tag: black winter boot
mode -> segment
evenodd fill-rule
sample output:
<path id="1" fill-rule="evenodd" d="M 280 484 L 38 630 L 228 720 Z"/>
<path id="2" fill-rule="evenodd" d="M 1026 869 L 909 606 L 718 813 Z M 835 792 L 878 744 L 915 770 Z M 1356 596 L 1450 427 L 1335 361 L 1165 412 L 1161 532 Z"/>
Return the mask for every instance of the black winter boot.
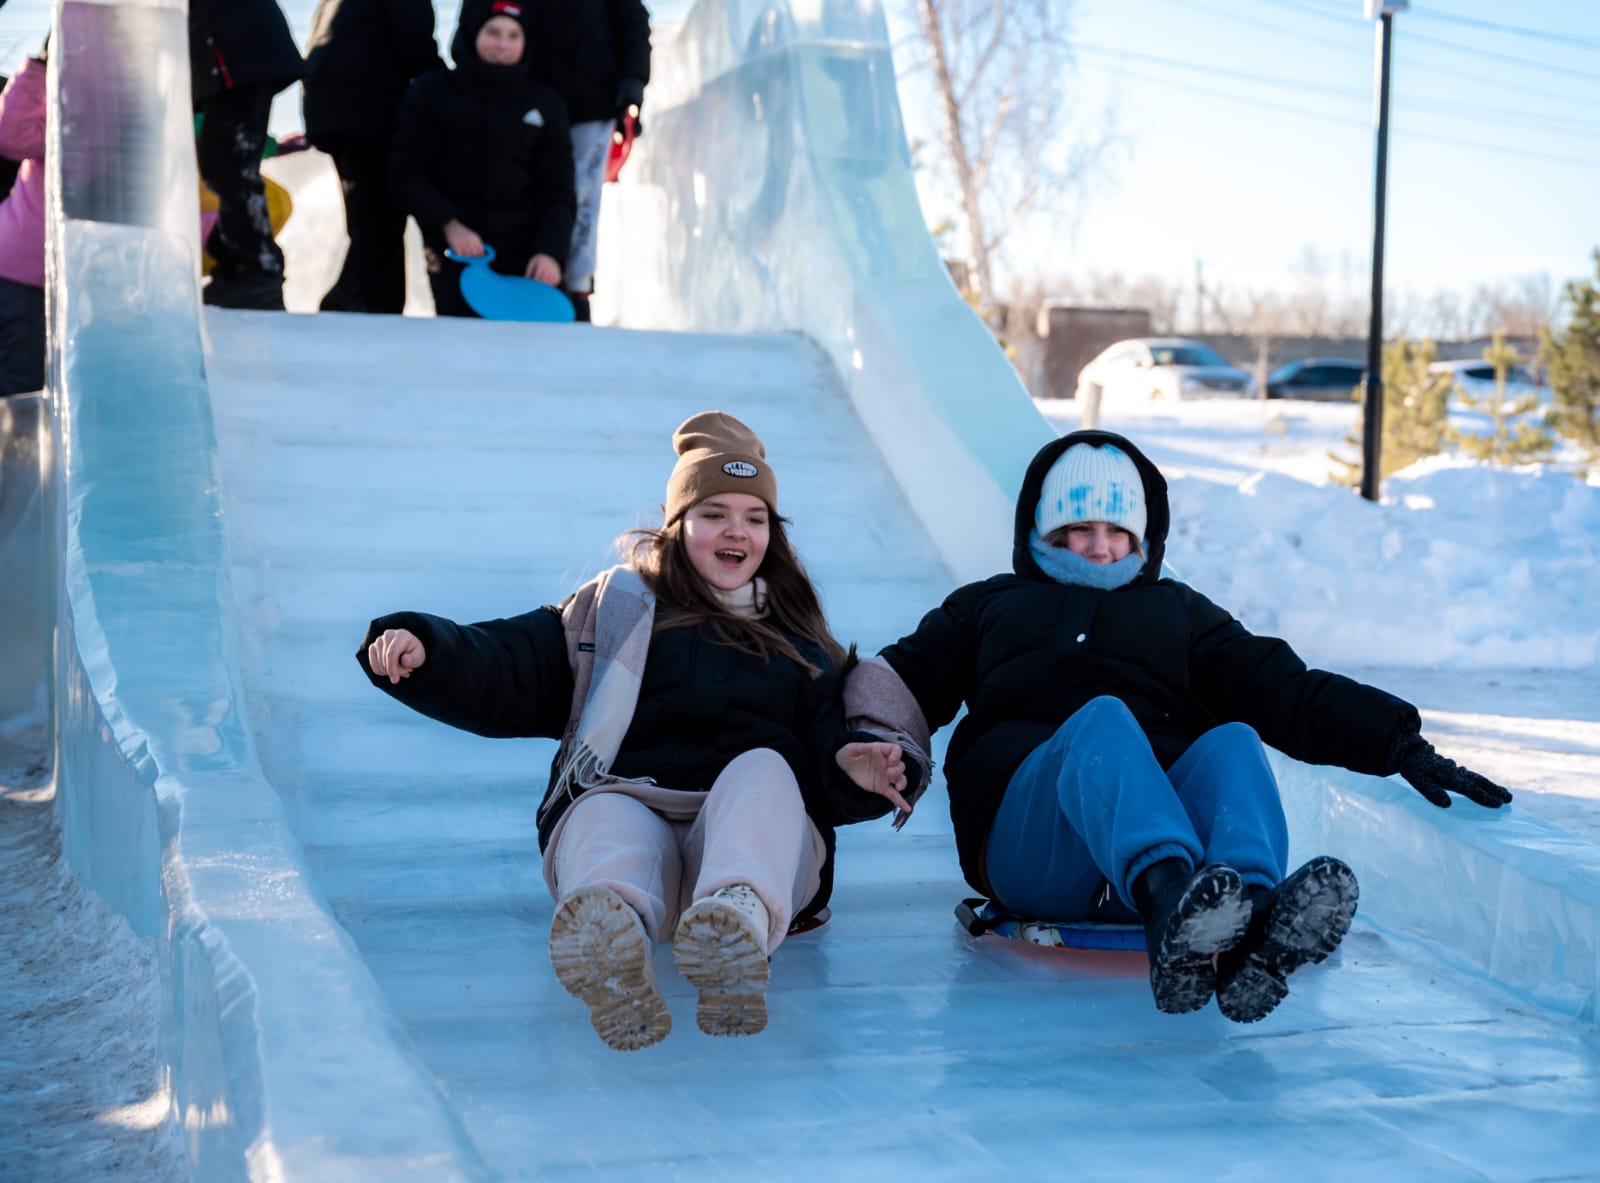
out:
<path id="1" fill-rule="evenodd" d="M 1211 998 L 1216 980 L 1212 956 L 1233 947 L 1243 936 L 1251 915 L 1239 873 L 1224 864 L 1214 864 L 1196 873 L 1185 860 L 1174 858 L 1155 863 L 1140 874 L 1130 889 L 1144 925 L 1152 991 L 1157 1008 L 1165 1013 L 1180 1014 L 1201 1010 Z"/>
<path id="2" fill-rule="evenodd" d="M 1305 965 L 1322 962 L 1338 947 L 1356 912 L 1359 890 L 1352 870 L 1340 860 L 1321 855 L 1294 872 L 1260 901 L 1243 941 L 1217 958 L 1217 991 L 1218 1007 L 1227 1018 L 1242 1023 L 1257 1021 L 1269 1014 L 1287 994 L 1286 976 Z"/>

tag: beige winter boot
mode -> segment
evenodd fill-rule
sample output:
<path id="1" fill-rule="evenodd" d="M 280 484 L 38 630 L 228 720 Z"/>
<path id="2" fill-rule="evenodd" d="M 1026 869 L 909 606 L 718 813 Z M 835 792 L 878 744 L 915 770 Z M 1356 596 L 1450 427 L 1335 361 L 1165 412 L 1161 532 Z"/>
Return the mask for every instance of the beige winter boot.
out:
<path id="1" fill-rule="evenodd" d="M 602 885 L 581 888 L 563 899 L 556 908 L 550 939 L 550 957 L 557 977 L 568 992 L 582 1000 L 589 1009 L 591 1023 L 602 1040 L 615 1050 L 634 1050 L 655 1044 L 670 1034 L 671 1016 L 655 982 L 651 945 L 642 920 L 618 893 Z"/>
<path id="2" fill-rule="evenodd" d="M 748 1035 L 762 1031 L 768 1022 L 765 995 L 770 970 L 766 947 L 770 915 L 752 887 L 736 883 L 694 903 L 682 916 L 674 938 L 674 957 L 677 968 L 699 991 L 697 1022 L 703 1033 L 719 1036 Z"/>

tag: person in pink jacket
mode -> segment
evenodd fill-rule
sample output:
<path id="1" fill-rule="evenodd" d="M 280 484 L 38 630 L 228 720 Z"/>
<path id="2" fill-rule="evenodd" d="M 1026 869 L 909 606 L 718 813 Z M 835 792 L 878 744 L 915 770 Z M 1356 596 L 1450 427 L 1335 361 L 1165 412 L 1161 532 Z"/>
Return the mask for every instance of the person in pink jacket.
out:
<path id="1" fill-rule="evenodd" d="M 43 58 L 29 58 L 0 94 L 0 155 L 21 163 L 11 192 L 0 205 L 0 397 L 38 390 L 43 387 L 45 348 L 44 294 L 44 161 L 46 93 L 46 67 Z"/>

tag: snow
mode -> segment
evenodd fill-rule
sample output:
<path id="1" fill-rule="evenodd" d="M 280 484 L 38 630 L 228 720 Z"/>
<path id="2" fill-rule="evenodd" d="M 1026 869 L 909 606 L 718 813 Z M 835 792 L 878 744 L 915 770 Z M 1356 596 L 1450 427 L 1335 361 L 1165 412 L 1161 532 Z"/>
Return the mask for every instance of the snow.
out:
<path id="1" fill-rule="evenodd" d="M 85 1179 L 171 1181 L 187 1178 L 173 1100 L 156 1052 L 162 996 L 154 941 L 136 938 L 123 919 L 86 888 L 61 857 L 59 832 L 52 816 L 54 793 L 41 726 L 33 726 L 0 737 L 0 941 L 0 1178 L 41 1182 Z"/>

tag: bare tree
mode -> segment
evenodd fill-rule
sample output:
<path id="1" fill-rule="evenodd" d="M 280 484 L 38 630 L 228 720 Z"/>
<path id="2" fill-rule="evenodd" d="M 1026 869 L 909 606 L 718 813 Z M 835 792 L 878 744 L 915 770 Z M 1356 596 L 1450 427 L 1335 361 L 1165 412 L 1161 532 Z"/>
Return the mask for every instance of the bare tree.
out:
<path id="1" fill-rule="evenodd" d="M 940 147 L 958 198 L 976 298 L 981 308 L 995 301 L 995 263 L 1007 237 L 1034 212 L 1068 213 L 1102 160 L 1110 138 L 1103 129 L 1068 143 L 1072 62 L 1067 37 L 1071 0 L 914 0 L 922 64 L 929 70 L 940 111 Z"/>

